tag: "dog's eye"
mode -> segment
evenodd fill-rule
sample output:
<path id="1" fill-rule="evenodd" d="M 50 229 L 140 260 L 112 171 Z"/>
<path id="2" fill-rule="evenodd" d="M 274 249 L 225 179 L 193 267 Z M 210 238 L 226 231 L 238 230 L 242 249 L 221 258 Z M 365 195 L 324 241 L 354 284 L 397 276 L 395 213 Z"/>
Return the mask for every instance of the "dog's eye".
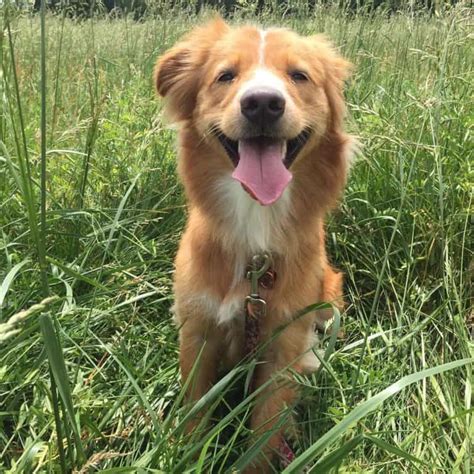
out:
<path id="1" fill-rule="evenodd" d="M 236 76 L 236 74 L 232 71 L 228 71 L 230 70 L 222 72 L 217 78 L 217 81 L 220 82 L 231 82 Z"/>
<path id="2" fill-rule="evenodd" d="M 307 74 L 301 71 L 294 71 L 290 72 L 290 74 L 291 79 L 295 82 L 301 82 L 308 81 L 308 77 Z"/>

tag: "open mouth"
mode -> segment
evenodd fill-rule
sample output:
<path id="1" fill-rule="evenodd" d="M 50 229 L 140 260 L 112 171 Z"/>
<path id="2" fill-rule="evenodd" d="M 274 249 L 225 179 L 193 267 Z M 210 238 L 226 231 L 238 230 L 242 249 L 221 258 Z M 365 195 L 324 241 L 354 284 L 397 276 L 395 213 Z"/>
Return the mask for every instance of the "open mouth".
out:
<path id="1" fill-rule="evenodd" d="M 282 163 L 289 169 L 300 151 L 309 139 L 311 133 L 309 129 L 304 129 L 301 133 L 294 138 L 289 140 L 284 140 L 286 143 L 286 152 Z M 234 166 L 237 166 L 239 162 L 239 142 L 231 139 L 221 132 L 217 132 L 217 137 L 226 151 Z M 254 140 L 262 144 L 283 141 L 278 139 L 263 136 L 247 139 L 250 140 Z"/>
<path id="2" fill-rule="evenodd" d="M 232 177 L 241 183 L 242 187 L 255 199 L 262 205 L 269 205 L 275 202 L 283 193 L 292 178 L 289 168 L 309 138 L 310 130 L 304 130 L 295 138 L 288 140 L 263 136 L 244 139 L 237 141 L 231 139 L 221 132 L 216 135 L 235 167 Z"/>

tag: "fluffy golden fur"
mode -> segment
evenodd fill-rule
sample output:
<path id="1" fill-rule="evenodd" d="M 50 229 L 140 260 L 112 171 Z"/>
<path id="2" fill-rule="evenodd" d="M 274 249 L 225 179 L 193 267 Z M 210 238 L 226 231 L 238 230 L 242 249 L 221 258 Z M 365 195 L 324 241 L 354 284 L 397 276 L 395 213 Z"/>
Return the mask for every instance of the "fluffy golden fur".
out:
<path id="1" fill-rule="evenodd" d="M 329 265 L 325 249 L 324 219 L 328 211 L 336 204 L 345 184 L 353 140 L 342 130 L 345 109 L 342 89 L 350 67 L 321 36 L 302 37 L 287 29 L 269 29 L 264 31 L 252 26 L 232 28 L 219 18 L 194 30 L 158 60 L 154 76 L 158 93 L 165 98 L 168 115 L 180 125 L 178 171 L 186 192 L 189 208 L 188 222 L 176 258 L 175 291 L 175 312 L 180 331 L 180 363 L 183 380 L 187 378 L 200 353 L 200 361 L 188 394 L 191 401 L 199 398 L 215 383 L 220 363 L 232 366 L 244 357 L 244 301 L 250 286 L 245 277 L 245 268 L 254 254 L 263 251 L 270 252 L 277 276 L 275 288 L 261 291 L 268 304 L 268 312 L 261 322 L 261 341 L 271 337 L 276 328 L 291 321 L 296 312 L 315 302 L 329 302 L 342 307 L 342 276 Z M 215 133 L 221 133 L 230 140 L 239 141 L 245 128 L 239 103 L 244 89 L 263 86 L 278 87 L 286 101 L 284 113 L 274 128 L 275 136 L 285 144 L 306 129 L 310 133 L 289 169 L 293 178 L 281 196 L 271 205 L 263 206 L 254 200 L 232 176 L 235 166 Z M 275 372 L 289 366 L 300 372 L 313 371 L 318 364 L 311 350 L 314 343 L 314 325 L 320 325 L 329 315 L 312 313 L 294 321 L 269 345 L 255 374 L 256 387 L 267 382 Z M 275 379 L 261 395 L 251 420 L 251 428 L 259 434 L 277 423 L 277 414 L 295 401 L 295 391 L 291 385 Z M 267 458 L 271 458 L 279 439 L 278 434 L 271 438 L 264 450 Z M 263 473 L 269 467 L 262 458 L 255 470 Z"/>

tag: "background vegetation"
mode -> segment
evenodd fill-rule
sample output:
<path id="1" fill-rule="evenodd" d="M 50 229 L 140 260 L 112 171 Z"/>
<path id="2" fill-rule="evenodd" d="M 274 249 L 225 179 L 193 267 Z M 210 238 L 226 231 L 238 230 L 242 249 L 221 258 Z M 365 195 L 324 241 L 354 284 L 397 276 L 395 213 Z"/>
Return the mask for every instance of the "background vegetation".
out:
<path id="1" fill-rule="evenodd" d="M 202 402 L 215 410 L 212 430 L 185 438 L 177 362 L 177 332 L 171 321 L 173 257 L 185 217 L 184 200 L 175 175 L 174 133 L 162 119 L 161 106 L 154 93 L 150 75 L 157 56 L 204 16 L 191 7 L 169 8 L 169 2 L 158 2 L 140 21 L 100 16 L 77 22 L 62 12 L 45 15 L 45 36 L 41 42 L 39 15 L 1 7 L 0 45 L 0 472 L 223 472 L 246 465 L 259 448 L 248 450 L 245 421 L 252 399 L 233 395 L 246 373 L 244 364 L 224 378 Z M 299 459 L 287 472 L 301 472 L 300 464 L 316 465 L 315 473 L 337 468 L 342 472 L 470 472 L 474 424 L 472 410 L 472 308 L 470 304 L 472 271 L 472 92 L 472 40 L 469 36 L 470 10 L 460 5 L 435 14 L 409 11 L 388 15 L 384 9 L 369 15 L 345 10 L 338 2 L 294 2 L 298 8 L 264 8 L 257 19 L 253 2 L 242 4 L 231 16 L 233 22 L 250 21 L 289 26 L 304 34 L 324 31 L 357 68 L 346 90 L 350 113 L 348 128 L 360 137 L 364 150 L 354 167 L 344 199 L 328 226 L 328 246 L 335 264 L 346 272 L 347 312 L 343 315 L 345 336 L 334 345 L 330 335 L 321 342 L 325 360 L 317 375 L 299 378 L 303 401 L 293 410 L 301 436 L 293 443 Z"/>
<path id="2" fill-rule="evenodd" d="M 243 11 L 249 14 L 259 14 L 271 12 L 290 12 L 300 14 L 304 11 L 313 12 L 318 8 L 331 6 L 347 13 L 367 13 L 374 12 L 386 14 L 391 14 L 402 11 L 411 13 L 436 14 L 443 12 L 460 3 L 460 0 L 187 0 L 45 0 L 46 5 L 51 9 L 57 11 L 67 11 L 68 15 L 79 16 L 89 16 L 98 12 L 105 12 L 117 15 L 132 13 L 136 19 L 160 11 L 185 7 L 197 13 L 206 8 L 219 9 L 224 16 Z M 15 0 L 15 4 L 23 8 L 39 10 L 42 0 Z"/>

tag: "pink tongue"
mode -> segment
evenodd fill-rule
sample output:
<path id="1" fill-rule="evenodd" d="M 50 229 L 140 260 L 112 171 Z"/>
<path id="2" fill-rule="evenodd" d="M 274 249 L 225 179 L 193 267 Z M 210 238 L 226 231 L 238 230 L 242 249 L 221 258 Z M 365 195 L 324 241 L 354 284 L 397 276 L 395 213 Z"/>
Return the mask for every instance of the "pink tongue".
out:
<path id="1" fill-rule="evenodd" d="M 247 191 L 262 205 L 269 205 L 275 202 L 282 194 L 284 190 L 292 178 L 292 174 L 288 171 L 283 162 L 285 149 L 282 141 L 272 140 L 251 139 L 247 140 L 243 140 L 239 142 L 239 162 L 232 175 L 233 178 L 240 182 Z"/>

